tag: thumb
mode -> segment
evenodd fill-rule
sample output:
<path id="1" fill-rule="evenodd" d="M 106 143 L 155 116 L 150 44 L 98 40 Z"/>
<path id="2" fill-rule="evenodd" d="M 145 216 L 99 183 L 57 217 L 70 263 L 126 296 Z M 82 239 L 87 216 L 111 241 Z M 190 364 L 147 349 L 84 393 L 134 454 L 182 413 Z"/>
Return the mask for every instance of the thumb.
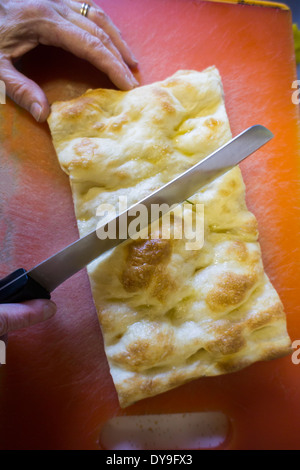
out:
<path id="1" fill-rule="evenodd" d="M 51 318 L 56 312 L 56 305 L 51 301 L 38 299 L 40 300 L 33 300 L 17 304 L 4 304 L 0 305 L 0 336 L 4 335 L 10 331 L 16 330 L 31 326 Z"/>
<path id="2" fill-rule="evenodd" d="M 33 81 L 18 71 L 8 59 L 2 59 L 0 63 L 0 78 L 4 81 L 7 95 L 20 106 L 30 112 L 37 122 L 44 122 L 47 118 L 50 111 L 49 104 L 45 95 L 41 88 Z"/>

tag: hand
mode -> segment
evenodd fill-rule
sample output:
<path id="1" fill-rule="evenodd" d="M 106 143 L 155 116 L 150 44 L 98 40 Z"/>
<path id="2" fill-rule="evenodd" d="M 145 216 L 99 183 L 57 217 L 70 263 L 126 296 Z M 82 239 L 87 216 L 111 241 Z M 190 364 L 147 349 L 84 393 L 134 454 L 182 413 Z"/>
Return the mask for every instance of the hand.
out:
<path id="1" fill-rule="evenodd" d="M 129 48 L 108 16 L 93 2 L 89 0 L 90 7 L 87 18 L 80 14 L 82 1 L 74 0 L 0 0 L 0 79 L 4 81 L 7 95 L 22 107 L 28 110 L 38 122 L 46 121 L 50 111 L 46 96 L 38 85 L 15 69 L 12 62 L 40 44 L 60 47 L 91 63 L 96 67 L 107 74 L 113 83 L 122 90 L 129 90 L 138 84 L 128 66 L 132 67 L 138 65 Z"/>
<path id="2" fill-rule="evenodd" d="M 51 300 L 32 300 L 17 304 L 0 304 L 0 339 L 9 332 L 31 326 L 51 318 L 56 312 L 56 306 Z"/>

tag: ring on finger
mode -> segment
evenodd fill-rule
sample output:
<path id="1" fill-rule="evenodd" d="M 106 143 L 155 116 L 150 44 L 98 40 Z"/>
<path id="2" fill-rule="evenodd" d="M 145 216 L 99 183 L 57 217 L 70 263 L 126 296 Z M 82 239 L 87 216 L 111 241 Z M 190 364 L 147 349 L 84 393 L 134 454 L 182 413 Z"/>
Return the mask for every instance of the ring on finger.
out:
<path id="1" fill-rule="evenodd" d="M 82 16 L 87 17 L 90 7 L 90 5 L 89 4 L 84 2 L 81 6 L 80 13 Z"/>

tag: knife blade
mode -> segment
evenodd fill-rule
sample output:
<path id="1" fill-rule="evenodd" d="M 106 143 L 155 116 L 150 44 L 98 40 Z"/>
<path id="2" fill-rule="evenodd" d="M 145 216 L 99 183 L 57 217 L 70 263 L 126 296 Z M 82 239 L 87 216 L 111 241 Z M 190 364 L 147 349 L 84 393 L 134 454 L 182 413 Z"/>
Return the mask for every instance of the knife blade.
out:
<path id="1" fill-rule="evenodd" d="M 198 163 L 162 187 L 121 213 L 117 217 L 66 247 L 29 271 L 21 268 L 10 274 L 0 281 L 0 303 L 12 303 L 38 298 L 51 298 L 50 293 L 66 280 L 102 254 L 129 238 L 128 229 L 131 222 L 136 216 L 132 216 L 141 204 L 145 206 L 149 214 L 145 224 L 150 224 L 153 220 L 150 209 L 153 204 L 159 204 L 162 209 L 159 216 L 167 212 L 167 208 L 181 203 L 189 198 L 198 190 L 234 167 L 273 138 L 273 134 L 265 127 L 261 125 L 256 125 L 247 129 Z M 111 223 L 115 224 L 117 233 L 120 226 L 126 226 L 126 232 L 125 237 L 100 239 L 97 235 L 99 229 L 107 230 Z"/>

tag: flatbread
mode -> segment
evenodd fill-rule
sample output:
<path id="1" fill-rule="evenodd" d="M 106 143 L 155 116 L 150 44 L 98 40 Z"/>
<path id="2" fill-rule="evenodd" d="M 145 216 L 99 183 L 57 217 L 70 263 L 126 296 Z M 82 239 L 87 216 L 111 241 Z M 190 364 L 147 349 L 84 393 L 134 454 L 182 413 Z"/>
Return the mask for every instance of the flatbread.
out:
<path id="1" fill-rule="evenodd" d="M 282 303 L 264 271 L 255 216 L 248 211 L 245 202 L 245 188 L 239 167 L 236 167 L 199 191 L 184 204 L 184 211 L 192 210 L 198 204 L 204 204 L 204 246 L 196 250 L 186 249 L 187 239 L 163 239 L 158 225 L 147 239 L 126 241 L 90 264 L 88 270 L 93 296 L 104 338 L 105 350 L 121 407 L 125 407 L 143 398 L 155 395 L 199 377 L 217 375 L 239 370 L 257 361 L 273 359 L 289 353 L 291 349 Z M 69 174 L 80 235 L 83 236 L 96 228 L 99 221 L 95 211 L 100 204 L 111 204 L 117 207 L 120 196 L 127 196 L 129 207 L 160 187 L 231 139 L 231 132 L 225 108 L 221 78 L 215 66 L 202 71 L 179 71 L 166 80 L 137 88 L 128 92 L 104 89 L 90 90 L 77 99 L 53 104 L 49 122 L 54 144 L 62 169 Z M 179 215 L 170 219 L 174 227 L 182 222 Z"/>

